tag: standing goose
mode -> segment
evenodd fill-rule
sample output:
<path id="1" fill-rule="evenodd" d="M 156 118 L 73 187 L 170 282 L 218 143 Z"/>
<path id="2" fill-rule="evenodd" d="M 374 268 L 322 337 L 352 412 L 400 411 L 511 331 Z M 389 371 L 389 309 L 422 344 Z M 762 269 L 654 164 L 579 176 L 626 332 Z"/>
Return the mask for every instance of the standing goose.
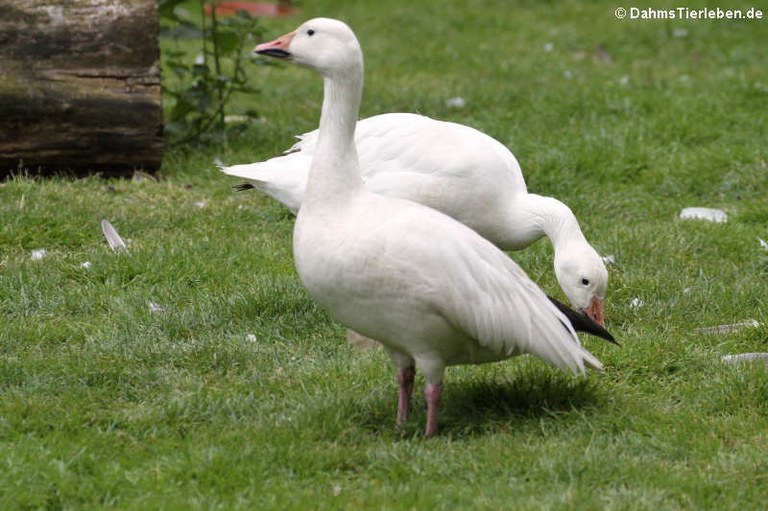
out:
<path id="1" fill-rule="evenodd" d="M 445 366 L 497 361 L 526 353 L 533 354 L 568 372 L 584 373 L 586 367 L 601 369 L 601 363 L 581 345 L 569 318 L 503 252 L 468 227 L 439 212 L 414 202 L 373 193 L 364 187 L 357 158 L 354 134 L 363 85 L 363 56 L 356 37 L 345 23 L 320 17 L 271 42 L 258 45 L 254 52 L 294 62 L 320 73 L 324 80 L 324 93 L 317 144 L 293 236 L 293 249 L 296 269 L 307 291 L 344 325 L 382 343 L 398 368 L 399 395 L 397 421 L 400 427 L 408 417 L 416 367 L 426 376 L 427 437 L 435 435 Z M 601 335 L 611 340 L 610 334 L 593 324 Z"/>
<path id="2" fill-rule="evenodd" d="M 528 193 L 521 169 L 515 157 L 505 146 L 486 134 L 464 125 L 436 120 L 420 115 L 404 113 L 389 113 L 361 120 L 356 125 L 355 140 L 365 187 L 374 192 L 418 202 L 443 212 L 475 230 L 503 250 L 522 250 L 545 235 L 553 243 L 555 276 L 572 305 L 604 326 L 604 302 L 608 281 L 608 274 L 603 260 L 585 238 L 575 216 L 568 206 L 554 198 Z M 222 167 L 224 173 L 246 179 L 254 187 L 284 204 L 294 212 L 298 211 L 304 196 L 310 166 L 315 154 L 319 132 L 315 130 L 299 137 L 300 141 L 283 155 L 263 162 Z"/>

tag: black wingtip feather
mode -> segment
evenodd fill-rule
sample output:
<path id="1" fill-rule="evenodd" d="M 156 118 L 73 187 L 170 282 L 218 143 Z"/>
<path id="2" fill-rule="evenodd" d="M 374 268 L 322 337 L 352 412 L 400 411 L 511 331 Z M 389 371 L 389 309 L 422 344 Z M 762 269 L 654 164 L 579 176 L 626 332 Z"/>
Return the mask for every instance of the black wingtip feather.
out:
<path id="1" fill-rule="evenodd" d="M 573 309 L 561 302 L 549 296 L 548 297 L 550 300 L 566 317 L 570 322 L 574 330 L 584 332 L 604 339 L 618 346 L 621 346 L 608 331 L 586 315 Z"/>
<path id="2" fill-rule="evenodd" d="M 242 183 L 233 187 L 236 191 L 243 191 L 255 188 L 252 184 L 248 183 Z"/>

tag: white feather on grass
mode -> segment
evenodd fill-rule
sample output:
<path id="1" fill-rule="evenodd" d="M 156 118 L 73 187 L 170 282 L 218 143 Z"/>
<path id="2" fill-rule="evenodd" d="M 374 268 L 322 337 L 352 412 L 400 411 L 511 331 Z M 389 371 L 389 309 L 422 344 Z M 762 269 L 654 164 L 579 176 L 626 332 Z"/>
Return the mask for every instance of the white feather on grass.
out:
<path id="1" fill-rule="evenodd" d="M 683 209 L 679 215 L 681 219 L 690 219 L 703 220 L 718 223 L 723 223 L 727 222 L 727 213 L 721 209 L 717 209 L 701 207 L 689 207 Z"/>
<path id="2" fill-rule="evenodd" d="M 165 307 L 153 301 L 149 301 L 148 306 L 150 313 L 161 313 L 165 311 Z"/>
<path id="3" fill-rule="evenodd" d="M 36 249 L 31 251 L 30 255 L 30 259 L 36 261 L 42 260 L 44 258 L 48 255 L 48 253 L 46 249 Z"/>
<path id="4" fill-rule="evenodd" d="M 729 364 L 735 364 L 753 361 L 762 361 L 768 364 L 768 353 L 741 353 L 743 354 L 724 355 L 722 358 L 722 362 Z"/>
<path id="5" fill-rule="evenodd" d="M 748 320 L 731 324 L 725 324 L 709 327 L 694 328 L 695 333 L 708 334 L 724 334 L 747 328 L 756 328 L 762 325 L 756 319 L 750 319 Z"/>
<path id="6" fill-rule="evenodd" d="M 102 230 L 109 246 L 114 252 L 129 252 L 124 241 L 109 221 L 104 218 L 101 222 Z"/>

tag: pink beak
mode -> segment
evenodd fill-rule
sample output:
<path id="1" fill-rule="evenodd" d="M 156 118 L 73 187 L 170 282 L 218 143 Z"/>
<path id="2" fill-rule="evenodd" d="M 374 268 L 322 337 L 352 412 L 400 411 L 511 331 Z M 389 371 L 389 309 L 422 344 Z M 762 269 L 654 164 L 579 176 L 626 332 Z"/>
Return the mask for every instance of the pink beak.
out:
<path id="1" fill-rule="evenodd" d="M 604 328 L 605 325 L 605 318 L 604 305 L 603 300 L 597 297 L 594 297 L 591 302 L 589 306 L 583 312 L 594 321 Z"/>
<path id="2" fill-rule="evenodd" d="M 271 56 L 277 58 L 287 59 L 291 57 L 291 54 L 289 50 L 290 43 L 296 33 L 290 32 L 270 42 L 260 44 L 255 47 L 253 51 L 257 54 Z"/>

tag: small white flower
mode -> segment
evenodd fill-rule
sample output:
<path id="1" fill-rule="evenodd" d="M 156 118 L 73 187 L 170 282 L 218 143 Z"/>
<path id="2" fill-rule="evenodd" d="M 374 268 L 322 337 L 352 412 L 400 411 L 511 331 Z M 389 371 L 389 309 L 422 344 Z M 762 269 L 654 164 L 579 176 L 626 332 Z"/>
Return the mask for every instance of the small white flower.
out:
<path id="1" fill-rule="evenodd" d="M 630 301 L 629 305 L 633 310 L 637 310 L 642 308 L 645 306 L 645 302 L 641 299 L 637 297 L 635 297 Z"/>
<path id="2" fill-rule="evenodd" d="M 544 50 L 545 52 L 549 52 L 553 51 L 554 47 L 554 44 L 551 42 L 547 42 L 544 46 Z"/>
<path id="3" fill-rule="evenodd" d="M 257 340 L 257 336 L 254 334 L 250 333 L 245 336 L 246 340 L 250 342 L 256 342 Z"/>

